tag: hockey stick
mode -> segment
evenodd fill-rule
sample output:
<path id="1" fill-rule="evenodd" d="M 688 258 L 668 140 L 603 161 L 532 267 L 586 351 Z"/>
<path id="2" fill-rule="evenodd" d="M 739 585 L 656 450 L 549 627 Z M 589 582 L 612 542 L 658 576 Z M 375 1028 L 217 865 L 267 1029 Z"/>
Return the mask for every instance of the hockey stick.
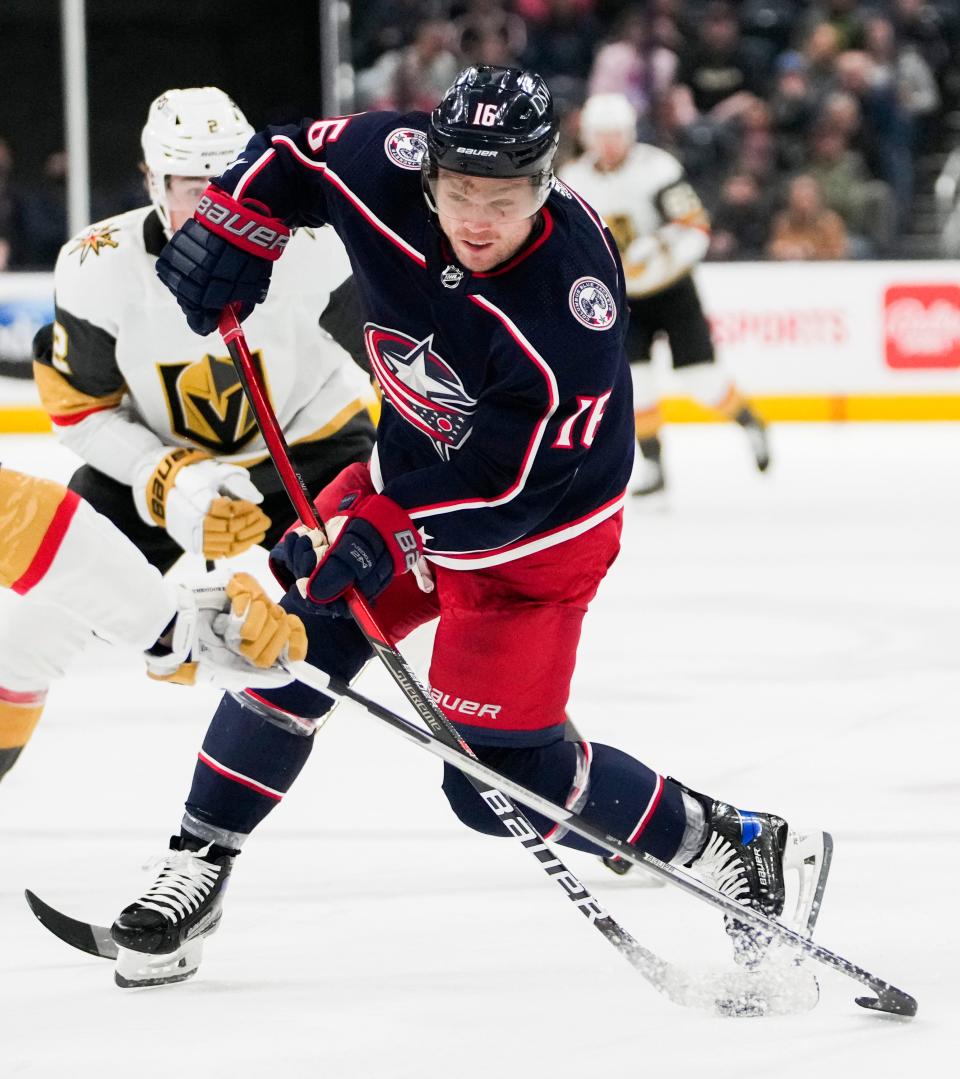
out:
<path id="1" fill-rule="evenodd" d="M 877 998 L 856 998 L 862 1007 L 904 1015 L 916 1013 L 916 1001 L 909 995 L 788 928 L 700 883 L 695 878 L 596 829 L 574 812 L 556 806 L 482 765 L 389 639 L 382 633 L 364 599 L 354 590 L 347 595 L 350 610 L 369 643 L 433 735 L 429 743 L 454 756 L 445 758 L 463 771 L 507 831 L 529 850 L 594 926 L 653 983 L 662 975 L 662 962 L 638 944 L 600 905 L 580 881 L 556 858 L 521 811 L 511 803 L 508 793 L 601 847 L 670 880 L 678 886 L 731 915 L 764 928 L 778 940 L 872 988 Z M 235 312 L 228 307 L 221 318 L 220 329 L 276 467 L 300 519 L 316 528 L 318 523 L 302 480 L 293 468 L 283 436 L 264 392 Z M 357 701 L 380 718 L 410 728 L 421 740 L 429 735 L 343 684 L 341 695 Z"/>
<path id="2" fill-rule="evenodd" d="M 778 942 L 870 988 L 878 997 L 856 997 L 856 1003 L 865 1008 L 907 1017 L 917 1014 L 917 1002 L 911 995 L 783 924 L 722 894 L 674 865 L 663 862 L 592 825 L 576 812 L 559 806 L 481 763 L 474 754 L 467 755 L 339 680 L 306 662 L 288 663 L 288 670 L 300 681 L 334 697 L 350 700 L 409 740 L 459 769 L 486 788 L 480 794 L 506 827 L 528 850 L 543 850 L 544 842 L 503 793 L 605 850 L 643 868 L 723 912 L 764 929 Z M 584 889 L 583 896 L 570 897 L 587 905 L 584 911 L 591 920 L 597 917 L 595 899 Z M 662 972 L 676 977 L 676 969 L 658 959 Z M 748 986 L 755 971 L 740 974 L 741 985 Z M 567 873 L 557 862 L 558 868 L 547 869 L 549 873 Z M 815 896 L 813 916 L 819 905 L 819 895 Z"/>
<path id="3" fill-rule="evenodd" d="M 517 838 L 580 911 L 611 944 L 657 988 L 663 987 L 663 962 L 643 947 L 611 917 L 582 883 L 550 850 L 525 816 L 483 775 L 465 773 L 476 790 L 500 819 L 505 831 Z M 221 316 L 219 328 L 278 474 L 300 520 L 313 529 L 321 526 L 301 475 L 295 471 L 282 431 L 266 395 L 262 381 L 253 361 L 235 309 L 228 305 Z M 478 762 L 469 746 L 430 695 L 394 644 L 380 628 L 366 601 L 354 588 L 345 596 L 351 614 L 371 647 L 434 737 L 458 755 Z"/>

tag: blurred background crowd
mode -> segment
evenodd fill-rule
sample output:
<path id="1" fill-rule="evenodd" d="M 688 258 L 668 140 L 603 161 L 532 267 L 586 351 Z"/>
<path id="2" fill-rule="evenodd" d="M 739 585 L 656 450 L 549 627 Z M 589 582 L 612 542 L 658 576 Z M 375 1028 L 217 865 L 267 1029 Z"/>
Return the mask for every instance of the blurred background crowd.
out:
<path id="1" fill-rule="evenodd" d="M 960 4 L 955 0 L 477 0 L 366 0 L 351 7 L 355 108 L 430 109 L 463 65 L 474 62 L 529 66 L 547 77 L 554 91 L 563 123 L 562 161 L 578 154 L 578 111 L 590 93 L 623 92 L 638 110 L 638 136 L 678 156 L 713 217 L 710 258 L 718 260 L 829 258 L 935 257 L 944 254 L 944 191 L 955 195 L 960 169 L 960 56 Z M 0 127 L 0 269 L 50 267 L 66 232 L 64 184 L 68 163 L 63 151 L 53 148 L 29 170 L 18 168 L 18 143 Z M 94 191 L 95 217 L 144 203 L 133 160 L 123 181 Z M 241 86 L 219 80 L 256 123 L 281 117 L 256 115 Z"/>

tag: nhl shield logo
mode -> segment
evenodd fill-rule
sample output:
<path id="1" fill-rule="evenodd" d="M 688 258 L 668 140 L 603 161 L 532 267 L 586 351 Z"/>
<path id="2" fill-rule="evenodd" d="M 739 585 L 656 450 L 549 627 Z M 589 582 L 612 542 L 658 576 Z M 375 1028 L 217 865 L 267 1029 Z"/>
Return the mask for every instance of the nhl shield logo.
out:
<path id="1" fill-rule="evenodd" d="M 427 147 L 426 134 L 418 129 L 399 128 L 392 130 L 385 140 L 384 149 L 389 159 L 398 167 L 408 170 L 420 170 L 421 162 Z"/>
<path id="2" fill-rule="evenodd" d="M 590 329 L 598 331 L 608 330 L 614 323 L 617 315 L 616 304 L 609 289 L 598 279 L 590 277 L 583 277 L 576 280 L 571 288 L 569 296 L 569 306 L 576 319 Z"/>
<path id="3" fill-rule="evenodd" d="M 459 377 L 441 356 L 434 351 L 432 334 L 419 341 L 397 330 L 368 323 L 364 328 L 365 341 L 373 370 L 381 387 L 385 402 L 392 406 L 404 420 L 430 439 L 441 458 L 448 461 L 451 450 L 459 449 L 471 432 L 476 400 L 467 393 Z"/>
<path id="4" fill-rule="evenodd" d="M 464 273 L 460 268 L 452 264 L 448 264 L 440 275 L 440 279 L 443 286 L 449 289 L 456 289 L 463 279 Z"/>

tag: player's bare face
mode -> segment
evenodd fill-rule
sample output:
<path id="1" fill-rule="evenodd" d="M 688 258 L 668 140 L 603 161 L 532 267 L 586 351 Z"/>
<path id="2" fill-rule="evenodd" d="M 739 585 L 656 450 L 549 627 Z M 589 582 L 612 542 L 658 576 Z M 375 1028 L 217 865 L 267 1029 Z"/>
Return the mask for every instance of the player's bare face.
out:
<path id="1" fill-rule="evenodd" d="M 167 211 L 172 230 L 176 231 L 192 216 L 203 193 L 209 182 L 207 178 L 197 177 L 167 176 L 165 187 Z"/>
<path id="2" fill-rule="evenodd" d="M 620 167 L 627 158 L 632 142 L 631 137 L 625 132 L 618 130 L 613 130 L 594 133 L 589 140 L 589 149 L 600 171 L 613 171 Z"/>
<path id="3" fill-rule="evenodd" d="M 536 190 L 527 178 L 510 179 L 466 176 L 441 169 L 437 178 L 435 194 L 440 225 L 460 263 L 472 272 L 484 272 L 511 258 L 529 238 L 538 207 Z"/>

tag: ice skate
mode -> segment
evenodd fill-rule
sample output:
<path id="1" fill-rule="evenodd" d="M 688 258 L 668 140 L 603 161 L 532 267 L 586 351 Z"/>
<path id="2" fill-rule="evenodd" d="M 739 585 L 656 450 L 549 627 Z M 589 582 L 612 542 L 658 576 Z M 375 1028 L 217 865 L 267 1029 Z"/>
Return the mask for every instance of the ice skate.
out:
<path id="1" fill-rule="evenodd" d="M 640 458 L 635 471 L 635 478 L 631 488 L 632 495 L 639 497 L 654 495 L 665 490 L 665 478 L 662 466 L 659 461 L 652 461 Z"/>
<path id="2" fill-rule="evenodd" d="M 770 464 L 770 452 L 767 428 L 763 421 L 752 412 L 748 412 L 746 417 L 741 421 L 741 425 L 746 435 L 755 459 L 757 469 L 762 473 L 768 469 Z"/>
<path id="3" fill-rule="evenodd" d="M 119 948 L 114 979 L 120 987 L 131 988 L 169 984 L 185 980 L 197 972 L 202 955 L 203 939 L 215 932 L 221 918 L 222 896 L 237 852 L 212 844 L 202 845 L 181 836 L 174 836 L 155 882 L 135 902 L 123 909 L 111 928 L 111 936 Z"/>
<path id="4" fill-rule="evenodd" d="M 772 814 L 741 811 L 726 803 L 701 799 L 707 806 L 707 837 L 704 847 L 688 866 L 698 878 L 738 902 L 784 922 L 800 933 L 810 934 L 815 924 L 829 868 L 832 849 L 832 838 L 824 832 L 793 833 L 782 818 Z M 725 919 L 725 928 L 732 941 L 735 962 L 748 969 L 757 969 L 766 956 L 773 936 L 761 928 L 728 915 Z M 787 892 L 786 876 L 794 871 L 798 876 L 799 885 L 787 917 L 783 917 Z"/>

